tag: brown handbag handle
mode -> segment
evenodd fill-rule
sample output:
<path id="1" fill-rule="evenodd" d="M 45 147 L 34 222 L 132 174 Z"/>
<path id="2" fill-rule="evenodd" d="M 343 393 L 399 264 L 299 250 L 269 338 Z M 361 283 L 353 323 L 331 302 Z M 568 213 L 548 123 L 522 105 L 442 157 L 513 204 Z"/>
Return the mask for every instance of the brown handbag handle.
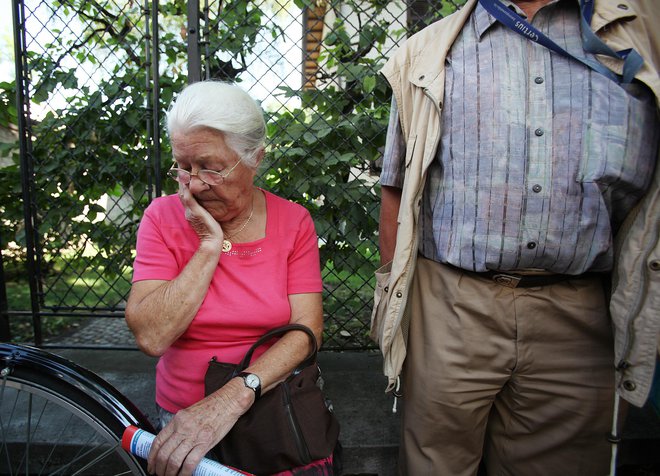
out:
<path id="1" fill-rule="evenodd" d="M 298 330 L 306 333 L 310 339 L 313 348 L 309 355 L 293 370 L 292 375 L 296 375 L 305 368 L 315 363 L 318 350 L 318 344 L 314 333 L 306 326 L 299 324 L 290 324 L 272 329 L 267 332 L 252 345 L 234 371 L 233 377 L 247 368 L 254 352 L 257 348 L 266 342 L 275 337 L 283 335 L 291 331 Z"/>

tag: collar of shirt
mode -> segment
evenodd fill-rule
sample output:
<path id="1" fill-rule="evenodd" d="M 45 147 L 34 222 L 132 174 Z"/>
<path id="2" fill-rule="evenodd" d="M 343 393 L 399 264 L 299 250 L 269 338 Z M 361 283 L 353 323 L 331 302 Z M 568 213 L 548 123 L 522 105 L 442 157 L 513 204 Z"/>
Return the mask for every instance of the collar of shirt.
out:
<path id="1" fill-rule="evenodd" d="M 498 22 L 479 2 L 474 10 L 476 31 L 480 41 L 481 40 L 486 31 Z M 527 19 L 523 11 L 511 0 L 500 0 L 502 4 L 511 9 L 524 18 Z M 543 8 L 561 1 L 570 1 L 568 0 L 552 0 L 546 5 Z"/>

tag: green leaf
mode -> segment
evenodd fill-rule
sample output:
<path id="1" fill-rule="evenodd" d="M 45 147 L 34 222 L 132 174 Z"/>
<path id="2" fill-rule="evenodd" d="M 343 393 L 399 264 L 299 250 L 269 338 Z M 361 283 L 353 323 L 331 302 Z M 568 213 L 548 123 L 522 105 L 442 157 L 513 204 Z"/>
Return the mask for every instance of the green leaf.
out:
<path id="1" fill-rule="evenodd" d="M 375 77 L 373 76 L 365 76 L 362 81 L 363 86 L 364 90 L 366 93 L 370 93 L 375 89 L 377 82 Z"/>

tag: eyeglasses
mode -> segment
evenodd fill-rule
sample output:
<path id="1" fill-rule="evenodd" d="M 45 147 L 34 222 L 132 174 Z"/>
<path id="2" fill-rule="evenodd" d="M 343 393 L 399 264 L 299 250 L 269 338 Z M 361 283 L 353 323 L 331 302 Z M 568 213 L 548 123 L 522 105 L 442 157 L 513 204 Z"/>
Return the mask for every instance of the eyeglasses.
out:
<path id="1" fill-rule="evenodd" d="M 183 185 L 188 185 L 191 181 L 193 176 L 195 176 L 204 183 L 211 186 L 220 185 L 224 183 L 224 181 L 243 159 L 239 159 L 227 172 L 220 172 L 212 170 L 202 169 L 195 173 L 176 167 L 174 165 L 167 171 L 167 175 Z"/>

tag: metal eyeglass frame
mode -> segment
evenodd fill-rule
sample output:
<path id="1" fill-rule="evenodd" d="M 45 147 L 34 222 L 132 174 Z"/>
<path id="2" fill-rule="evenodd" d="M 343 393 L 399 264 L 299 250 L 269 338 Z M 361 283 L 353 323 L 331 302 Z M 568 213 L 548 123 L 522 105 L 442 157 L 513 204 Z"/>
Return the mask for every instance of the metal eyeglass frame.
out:
<path id="1" fill-rule="evenodd" d="M 171 168 L 167 172 L 167 176 L 184 185 L 188 185 L 192 181 L 192 177 L 195 176 L 206 185 L 213 186 L 223 184 L 225 180 L 238 165 L 242 162 L 242 158 L 241 158 L 225 173 L 206 169 L 202 169 L 194 173 L 181 168 L 175 167 L 176 163 L 173 164 Z M 213 177 L 212 181 L 208 181 L 208 176 Z M 203 179 L 203 175 L 207 175 L 207 180 Z"/>

